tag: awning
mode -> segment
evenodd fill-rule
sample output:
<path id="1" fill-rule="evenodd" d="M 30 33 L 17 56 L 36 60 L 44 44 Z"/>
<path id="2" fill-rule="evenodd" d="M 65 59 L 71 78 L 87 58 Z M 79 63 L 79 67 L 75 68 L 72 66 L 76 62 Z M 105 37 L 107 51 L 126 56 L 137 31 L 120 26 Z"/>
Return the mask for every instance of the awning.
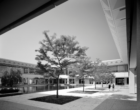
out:
<path id="1" fill-rule="evenodd" d="M 116 78 L 123 78 L 121 77 L 127 78 L 128 76 L 128 72 L 114 72 L 116 73 L 112 73 L 114 74 Z"/>
<path id="2" fill-rule="evenodd" d="M 67 75 L 60 75 L 59 78 L 66 79 L 70 77 Z"/>

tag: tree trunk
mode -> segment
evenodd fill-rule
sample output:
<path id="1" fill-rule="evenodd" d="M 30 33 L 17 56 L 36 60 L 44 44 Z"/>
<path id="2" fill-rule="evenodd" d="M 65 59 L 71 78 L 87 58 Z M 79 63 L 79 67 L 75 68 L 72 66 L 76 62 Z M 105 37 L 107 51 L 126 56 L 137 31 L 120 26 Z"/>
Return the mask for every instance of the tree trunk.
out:
<path id="1" fill-rule="evenodd" d="M 95 90 L 96 88 L 96 80 L 95 82 Z"/>
<path id="2" fill-rule="evenodd" d="M 59 90 L 59 78 L 60 77 L 56 78 L 57 82 L 57 89 L 56 94 L 56 98 L 59 98 L 59 92 L 58 94 Z"/>
<path id="3" fill-rule="evenodd" d="M 103 82 L 101 82 L 102 86 L 103 89 Z"/>
<path id="4" fill-rule="evenodd" d="M 84 83 L 84 77 L 83 80 L 83 91 L 84 93 L 84 89 L 85 83 L 84 85 L 85 81 Z"/>

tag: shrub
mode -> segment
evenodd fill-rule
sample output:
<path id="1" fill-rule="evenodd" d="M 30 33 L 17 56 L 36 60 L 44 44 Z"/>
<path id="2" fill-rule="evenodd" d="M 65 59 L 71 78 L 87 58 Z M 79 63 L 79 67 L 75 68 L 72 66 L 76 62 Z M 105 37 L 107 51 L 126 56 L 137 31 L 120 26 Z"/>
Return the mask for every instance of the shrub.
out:
<path id="1" fill-rule="evenodd" d="M 2 86 L 7 87 L 13 87 L 13 85 L 16 85 L 22 81 L 21 73 L 18 69 L 18 71 L 15 71 L 11 70 L 9 74 L 6 70 L 4 73 L 4 74 L 1 79 L 2 85 Z"/>

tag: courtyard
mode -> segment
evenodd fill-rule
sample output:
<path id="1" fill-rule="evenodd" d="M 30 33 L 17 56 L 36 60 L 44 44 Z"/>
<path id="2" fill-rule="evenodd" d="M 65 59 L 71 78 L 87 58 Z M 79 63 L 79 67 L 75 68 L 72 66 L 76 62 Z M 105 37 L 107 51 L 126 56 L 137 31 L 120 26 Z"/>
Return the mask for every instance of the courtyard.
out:
<path id="1" fill-rule="evenodd" d="M 85 87 L 85 91 L 99 91 L 92 94 L 84 94 L 72 92 L 73 91 L 78 91 L 82 90 L 82 87 L 78 88 L 64 89 L 59 91 L 60 96 L 61 95 L 70 96 L 77 96 L 82 98 L 70 102 L 62 105 L 55 104 L 49 103 L 41 102 L 30 100 L 29 99 L 46 96 L 53 95 L 57 92 L 55 91 L 39 92 L 35 93 L 19 95 L 7 97 L 1 97 L 0 100 L 0 106 L 1 110 L 135 110 L 136 108 L 136 94 L 130 94 L 128 91 L 128 86 L 116 86 L 115 90 L 114 91 L 110 90 L 110 92 L 107 88 L 104 90 L 98 90 L 100 89 L 95 90 L 93 85 L 91 86 L 89 86 Z"/>

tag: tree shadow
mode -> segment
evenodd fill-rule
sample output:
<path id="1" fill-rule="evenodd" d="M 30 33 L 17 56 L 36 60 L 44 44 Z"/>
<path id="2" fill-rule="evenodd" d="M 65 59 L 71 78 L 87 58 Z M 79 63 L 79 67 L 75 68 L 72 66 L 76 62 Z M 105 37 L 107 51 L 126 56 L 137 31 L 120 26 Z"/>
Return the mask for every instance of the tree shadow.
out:
<path id="1" fill-rule="evenodd" d="M 95 88 L 97 89 L 93 88 L 85 88 L 88 90 L 96 90 L 94 91 L 101 90 L 105 90 L 107 88 Z"/>
<path id="2" fill-rule="evenodd" d="M 72 91 L 68 93 L 74 93 L 87 94 L 91 94 L 99 92 L 100 91 L 89 91 L 85 90 L 87 91 L 77 90 L 76 91 Z"/>
<path id="3" fill-rule="evenodd" d="M 117 90 L 111 91 L 113 90 L 108 90 L 106 91 L 100 91 L 100 93 L 115 93 L 120 91 L 121 90 Z"/>

